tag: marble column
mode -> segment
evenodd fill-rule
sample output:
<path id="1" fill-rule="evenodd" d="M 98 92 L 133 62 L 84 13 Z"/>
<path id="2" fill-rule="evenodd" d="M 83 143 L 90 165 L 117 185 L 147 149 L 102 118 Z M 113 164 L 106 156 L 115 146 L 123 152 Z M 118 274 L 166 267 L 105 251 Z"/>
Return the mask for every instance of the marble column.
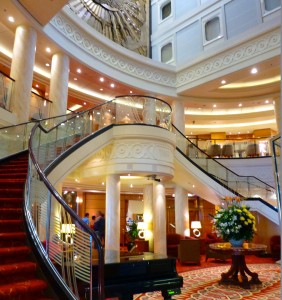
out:
<path id="1" fill-rule="evenodd" d="M 106 263 L 119 261 L 120 257 L 120 176 L 115 174 L 109 174 L 106 179 L 106 201 L 105 224 L 105 261 Z"/>
<path id="2" fill-rule="evenodd" d="M 143 217 L 144 222 L 146 225 L 145 235 L 145 239 L 149 241 L 149 252 L 153 252 L 154 247 L 153 242 L 153 185 L 151 184 L 145 186 L 143 192 L 143 202 L 144 206 Z"/>
<path id="3" fill-rule="evenodd" d="M 19 25 L 16 30 L 13 51 L 13 56 L 11 66 L 10 76 L 15 80 L 11 99 L 11 103 L 10 108 L 12 112 L 16 114 L 18 123 L 28 122 L 30 118 L 30 104 L 32 85 L 33 76 L 33 72 L 35 57 L 37 34 L 35 29 L 26 25 Z"/>
<path id="4" fill-rule="evenodd" d="M 69 72 L 69 57 L 63 53 L 55 53 L 52 57 L 51 73 L 50 86 L 50 90 L 49 99 L 53 102 L 52 105 L 51 116 L 55 116 L 62 115 L 66 114 L 67 106 L 68 94 Z"/>
<path id="5" fill-rule="evenodd" d="M 153 225 L 154 247 L 154 253 L 163 255 L 167 255 L 166 242 L 166 207 L 165 188 L 162 182 L 155 182 L 154 180 L 153 187 Z"/>
<path id="6" fill-rule="evenodd" d="M 156 104 L 154 99 L 153 99 L 150 98 L 145 101 L 143 109 L 143 123 L 145 124 L 156 125 Z"/>
<path id="7" fill-rule="evenodd" d="M 281 102 L 280 98 L 275 98 L 273 102 L 274 106 L 275 115 L 276 119 L 276 122 L 278 134 L 281 132 Z"/>
<path id="8" fill-rule="evenodd" d="M 189 223 L 189 206 L 188 201 L 187 192 L 185 189 L 178 185 L 176 185 L 175 190 L 175 219 L 176 233 L 187 236 L 190 236 Z"/>
<path id="9" fill-rule="evenodd" d="M 182 103 L 181 100 L 177 99 L 173 101 L 172 108 L 172 122 L 177 129 L 182 133 L 185 135 L 185 113 L 183 101 Z"/>

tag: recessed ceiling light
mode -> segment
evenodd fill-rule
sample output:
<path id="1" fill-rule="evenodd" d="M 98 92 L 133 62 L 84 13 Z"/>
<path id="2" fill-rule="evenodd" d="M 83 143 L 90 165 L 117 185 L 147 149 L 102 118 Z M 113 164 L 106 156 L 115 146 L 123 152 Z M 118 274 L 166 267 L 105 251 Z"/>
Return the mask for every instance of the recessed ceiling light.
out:
<path id="1" fill-rule="evenodd" d="M 215 108 L 218 106 L 215 104 L 212 106 Z"/>
<path id="2" fill-rule="evenodd" d="M 258 72 L 257 68 L 252 68 L 251 71 L 252 74 L 256 74 Z"/>
<path id="3" fill-rule="evenodd" d="M 104 82 L 104 78 L 102 77 L 99 78 L 100 82 Z"/>
<path id="4" fill-rule="evenodd" d="M 114 85 L 116 84 L 112 83 L 109 85 L 113 88 L 116 86 Z"/>
<path id="5" fill-rule="evenodd" d="M 44 64 L 48 67 L 51 65 L 48 63 Z"/>
<path id="6" fill-rule="evenodd" d="M 265 103 L 268 104 L 269 102 L 269 100 L 265 100 Z"/>
<path id="7" fill-rule="evenodd" d="M 227 81 L 223 80 L 222 79 L 221 84 L 225 84 L 226 82 Z"/>
<path id="8" fill-rule="evenodd" d="M 88 103 L 85 102 L 82 104 L 86 105 Z"/>
<path id="9" fill-rule="evenodd" d="M 51 51 L 51 50 L 48 46 L 46 49 L 46 52 L 50 53 Z"/>
<path id="10" fill-rule="evenodd" d="M 15 21 L 14 18 L 15 17 L 9 16 L 8 19 L 9 22 L 13 23 Z"/>
<path id="11" fill-rule="evenodd" d="M 38 89 L 39 85 L 38 84 L 35 85 Z"/>
<path id="12" fill-rule="evenodd" d="M 103 91 L 103 88 L 100 88 L 100 91 Z"/>
<path id="13" fill-rule="evenodd" d="M 74 81 L 77 81 L 77 78 L 74 78 Z"/>
<path id="14" fill-rule="evenodd" d="M 240 104 L 237 106 L 242 107 L 242 103 L 238 103 Z"/>
<path id="15" fill-rule="evenodd" d="M 131 94 L 134 92 L 130 91 L 130 95 Z"/>
<path id="16" fill-rule="evenodd" d="M 81 73 L 81 69 L 79 67 L 77 70 L 77 73 Z"/>

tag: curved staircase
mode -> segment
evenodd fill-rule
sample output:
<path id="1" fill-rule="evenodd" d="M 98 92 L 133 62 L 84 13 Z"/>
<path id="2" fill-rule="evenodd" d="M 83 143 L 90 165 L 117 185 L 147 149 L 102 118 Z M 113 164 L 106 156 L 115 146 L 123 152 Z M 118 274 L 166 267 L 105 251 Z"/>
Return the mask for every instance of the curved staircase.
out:
<path id="1" fill-rule="evenodd" d="M 28 153 L 26 152 L 0 162 L 0 299 L 11 299 L 16 300 L 29 299 L 45 300 L 54 298 L 46 297 L 47 293 L 48 283 L 40 276 L 37 264 L 31 255 L 32 249 L 28 246 L 23 217 L 23 205 L 24 185 L 28 167 Z"/>

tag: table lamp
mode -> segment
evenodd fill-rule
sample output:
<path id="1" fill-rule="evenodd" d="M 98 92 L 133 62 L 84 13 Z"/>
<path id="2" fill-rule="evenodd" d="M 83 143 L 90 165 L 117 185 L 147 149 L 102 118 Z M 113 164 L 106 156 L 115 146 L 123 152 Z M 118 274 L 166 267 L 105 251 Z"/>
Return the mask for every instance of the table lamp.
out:
<path id="1" fill-rule="evenodd" d="M 201 223 L 200 221 L 192 221 L 191 224 L 191 229 L 193 229 L 193 233 L 195 237 L 200 237 L 201 233 L 199 229 L 202 228 Z"/>
<path id="2" fill-rule="evenodd" d="M 140 239 L 144 239 L 145 237 L 145 229 L 147 229 L 147 224 L 144 222 L 138 222 L 137 227 L 138 232 L 139 230 L 138 235 Z"/>

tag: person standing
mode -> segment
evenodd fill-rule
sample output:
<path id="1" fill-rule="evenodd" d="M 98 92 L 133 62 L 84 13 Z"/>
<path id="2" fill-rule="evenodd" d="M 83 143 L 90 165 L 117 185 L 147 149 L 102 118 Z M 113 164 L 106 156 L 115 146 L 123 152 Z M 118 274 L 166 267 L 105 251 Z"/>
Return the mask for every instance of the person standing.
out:
<path id="1" fill-rule="evenodd" d="M 90 213 L 86 212 L 84 217 L 82 219 L 89 227 L 90 224 L 89 218 L 89 214 Z"/>
<path id="2" fill-rule="evenodd" d="M 98 211 L 97 214 L 94 224 L 94 231 L 96 232 L 100 239 L 102 243 L 104 242 L 105 234 L 105 219 L 104 214 L 100 211 Z"/>

